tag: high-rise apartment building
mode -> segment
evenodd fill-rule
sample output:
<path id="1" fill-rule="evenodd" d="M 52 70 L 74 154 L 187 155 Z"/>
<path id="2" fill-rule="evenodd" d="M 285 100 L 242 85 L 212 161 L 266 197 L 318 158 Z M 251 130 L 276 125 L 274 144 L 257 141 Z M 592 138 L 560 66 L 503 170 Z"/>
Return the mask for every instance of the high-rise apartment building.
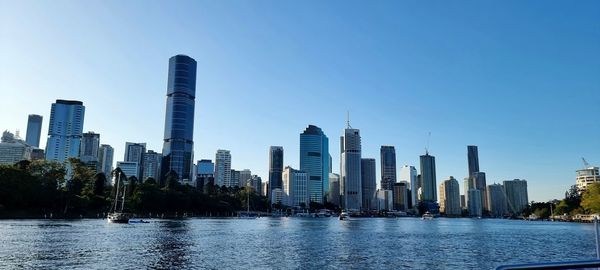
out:
<path id="1" fill-rule="evenodd" d="M 462 211 L 460 205 L 460 190 L 458 181 L 454 177 L 450 176 L 448 180 L 443 181 L 440 185 L 440 212 L 444 213 L 448 216 L 460 216 Z"/>
<path id="2" fill-rule="evenodd" d="M 488 185 L 486 190 L 487 200 L 489 204 L 489 212 L 491 216 L 496 217 L 503 217 L 506 212 L 507 214 L 507 204 L 506 197 L 504 193 L 504 186 L 500 184 L 494 184 L 492 185 Z"/>
<path id="3" fill-rule="evenodd" d="M 430 155 L 427 153 L 424 155 L 420 156 L 420 166 L 422 186 L 421 187 L 422 196 L 422 200 L 428 202 L 437 202 L 437 191 L 436 176 L 435 157 Z"/>
<path id="4" fill-rule="evenodd" d="M 508 211 L 515 215 L 520 215 L 524 209 L 528 206 L 528 198 L 527 181 L 525 180 L 513 179 L 515 180 L 511 180 L 503 181 L 504 191 L 506 196 Z"/>
<path id="5" fill-rule="evenodd" d="M 469 189 L 468 192 L 468 196 L 467 196 L 469 199 L 467 203 L 468 205 L 468 211 L 470 216 L 475 217 L 481 217 L 482 215 L 483 207 L 482 209 L 481 191 L 477 189 Z"/>
<path id="6" fill-rule="evenodd" d="M 396 154 L 394 146 L 381 146 L 380 150 L 381 174 L 381 180 L 380 184 L 382 189 L 392 190 L 394 185 L 397 181 L 396 172 Z"/>
<path id="7" fill-rule="evenodd" d="M 579 170 L 576 171 L 576 185 L 580 192 L 582 192 L 586 190 L 588 185 L 595 183 L 600 182 L 600 178 L 599 167 L 595 167 L 591 166 L 587 168 Z"/>
<path id="8" fill-rule="evenodd" d="M 416 207 L 417 205 L 418 194 L 417 193 L 419 188 L 418 181 L 417 172 L 416 167 L 407 165 L 403 165 L 400 170 L 400 175 L 399 180 L 407 182 L 411 185 L 409 186 L 410 192 L 410 198 L 411 202 L 410 203 L 411 207 Z"/>
<path id="9" fill-rule="evenodd" d="M 147 179 L 151 178 L 158 182 L 160 179 L 160 173 L 162 157 L 162 154 L 151 150 L 146 151 L 148 152 L 143 153 L 142 158 L 142 181 L 146 181 Z"/>
<path id="10" fill-rule="evenodd" d="M 239 188 L 240 184 L 240 171 L 239 171 L 232 169 L 231 172 L 231 180 L 229 185 L 228 185 L 229 187 L 238 186 Z"/>
<path id="11" fill-rule="evenodd" d="M 161 178 L 165 177 L 170 171 L 174 171 L 178 176 L 180 181 L 189 181 L 192 177 L 193 151 L 193 137 L 196 83 L 196 72 L 197 64 L 195 60 L 188 56 L 184 55 L 177 55 L 169 58 L 169 68 L 167 90 L 167 96 L 164 135 L 164 141 L 162 153 Z"/>
<path id="12" fill-rule="evenodd" d="M 101 146 L 100 144 L 99 154 L 100 170 L 104 173 L 107 178 L 107 179 L 111 177 L 111 173 L 113 169 L 114 148 L 106 144 L 102 144 Z"/>
<path id="13" fill-rule="evenodd" d="M 344 134 L 341 138 L 341 151 L 340 186 L 343 196 L 343 208 L 353 211 L 360 211 L 362 207 L 361 164 L 361 138 L 359 129 L 352 129 L 348 123 L 348 127 L 344 130 Z"/>
<path id="14" fill-rule="evenodd" d="M 295 170 L 287 165 L 283 171 L 282 176 L 283 190 L 285 194 L 285 200 L 284 204 L 291 207 L 308 207 L 310 202 L 308 184 L 309 179 L 308 173 L 301 171 Z"/>
<path id="15" fill-rule="evenodd" d="M 409 208 L 409 188 L 408 190 L 409 185 L 408 182 L 404 181 L 400 181 L 400 182 L 394 184 L 392 192 L 393 198 L 393 208 L 394 210 L 403 211 L 407 211 Z"/>
<path id="16" fill-rule="evenodd" d="M 480 171 L 479 167 L 478 148 L 477 146 L 473 145 L 469 145 L 467 146 L 468 154 L 468 172 L 470 177 L 474 172 L 478 172 Z"/>
<path id="17" fill-rule="evenodd" d="M 252 174 L 250 170 L 249 169 L 246 169 L 239 171 L 239 187 L 244 187 L 247 185 L 248 181 L 252 179 Z"/>
<path id="18" fill-rule="evenodd" d="M 80 158 L 81 162 L 86 163 L 96 162 L 98 164 L 99 160 L 100 136 L 101 135 L 90 131 L 91 132 L 83 133 L 82 138 L 80 150 Z"/>
<path id="19" fill-rule="evenodd" d="M 376 209 L 376 205 L 373 204 L 377 189 L 376 184 L 376 163 L 375 159 L 371 158 L 362 158 L 361 161 L 361 177 L 362 199 L 362 204 L 363 210 L 372 210 Z"/>
<path id="20" fill-rule="evenodd" d="M 42 123 L 43 117 L 39 115 L 34 114 L 30 114 L 28 117 L 27 129 L 26 134 L 26 143 L 34 147 L 39 148 L 40 139 L 41 135 Z"/>
<path id="21" fill-rule="evenodd" d="M 85 110 L 82 101 L 57 100 L 52 104 L 50 118 L 48 134 L 48 139 L 46 145 L 46 159 L 63 163 L 70 158 L 79 158 L 79 154 L 83 129 Z"/>
<path id="22" fill-rule="evenodd" d="M 282 188 L 282 177 L 284 158 L 284 152 L 283 147 L 279 146 L 271 146 L 269 150 L 269 171 L 268 188 L 269 190 L 267 196 L 272 200 L 272 193 L 271 191 L 277 188 Z"/>
<path id="23" fill-rule="evenodd" d="M 329 186 L 328 182 L 329 170 L 329 145 L 328 138 L 320 128 L 310 124 L 300 135 L 300 170 L 305 172 L 309 175 L 308 186 L 310 200 L 318 203 L 322 203 Z"/>
<path id="24" fill-rule="evenodd" d="M 4 131 L 0 141 L 0 165 L 13 165 L 18 162 L 24 160 L 28 160 L 31 158 L 32 148 L 30 145 L 23 141 L 15 138 L 14 134 L 7 131 Z"/>
<path id="25" fill-rule="evenodd" d="M 214 176 L 216 185 L 221 186 L 226 185 L 224 186 L 230 187 L 232 186 L 231 179 L 231 155 L 229 150 L 217 150 L 215 158 L 215 174 Z"/>
<path id="26" fill-rule="evenodd" d="M 329 185 L 328 202 L 329 202 L 337 206 L 340 206 L 340 175 L 335 173 L 329 173 Z"/>
<path id="27" fill-rule="evenodd" d="M 119 161 L 117 163 L 117 168 L 120 168 L 121 170 L 125 175 L 121 175 L 121 177 L 125 177 L 126 176 L 128 180 L 130 177 L 134 177 L 139 180 L 140 179 L 139 170 L 139 165 L 137 162 Z M 123 181 L 126 178 L 122 178 Z"/>

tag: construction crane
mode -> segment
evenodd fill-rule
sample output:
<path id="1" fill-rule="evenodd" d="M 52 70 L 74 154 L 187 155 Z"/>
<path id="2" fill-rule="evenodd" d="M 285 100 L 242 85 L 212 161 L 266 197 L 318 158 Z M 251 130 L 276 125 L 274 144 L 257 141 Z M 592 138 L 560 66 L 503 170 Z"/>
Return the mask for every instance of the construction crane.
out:
<path id="1" fill-rule="evenodd" d="M 586 158 L 581 157 L 583 158 L 581 158 L 584 165 L 584 169 L 586 169 L 590 167 L 590 164 L 584 159 Z"/>

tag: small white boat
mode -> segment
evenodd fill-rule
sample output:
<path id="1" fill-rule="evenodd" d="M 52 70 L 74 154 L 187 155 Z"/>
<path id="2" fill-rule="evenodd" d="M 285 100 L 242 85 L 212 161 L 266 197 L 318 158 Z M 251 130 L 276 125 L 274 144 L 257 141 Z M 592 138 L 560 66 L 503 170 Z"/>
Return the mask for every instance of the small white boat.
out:
<path id="1" fill-rule="evenodd" d="M 340 215 L 339 216 L 339 220 L 347 220 L 349 219 L 349 215 L 347 211 L 342 211 Z"/>
<path id="2" fill-rule="evenodd" d="M 423 214 L 422 219 L 425 220 L 429 220 L 435 218 L 435 216 L 429 212 L 427 212 Z"/>

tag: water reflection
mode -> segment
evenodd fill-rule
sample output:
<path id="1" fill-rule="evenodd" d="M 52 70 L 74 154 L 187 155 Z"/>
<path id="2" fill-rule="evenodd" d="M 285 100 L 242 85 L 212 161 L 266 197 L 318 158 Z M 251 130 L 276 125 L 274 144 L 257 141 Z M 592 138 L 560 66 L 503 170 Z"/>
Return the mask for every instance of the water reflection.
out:
<path id="1" fill-rule="evenodd" d="M 168 220 L 159 222 L 157 228 L 153 235 L 156 237 L 152 240 L 152 244 L 147 251 L 150 261 L 153 257 L 157 259 L 148 267 L 162 269 L 183 268 L 190 265 L 190 246 L 192 246 L 192 242 L 190 242 L 188 221 L 184 220 Z"/>

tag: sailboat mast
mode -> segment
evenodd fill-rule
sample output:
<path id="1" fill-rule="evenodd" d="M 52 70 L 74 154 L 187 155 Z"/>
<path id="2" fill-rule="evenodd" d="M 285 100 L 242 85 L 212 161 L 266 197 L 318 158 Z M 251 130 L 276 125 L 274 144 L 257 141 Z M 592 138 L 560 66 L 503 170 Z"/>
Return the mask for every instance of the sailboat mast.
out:
<path id="1" fill-rule="evenodd" d="M 113 211 L 116 211 L 117 209 L 119 193 L 119 187 L 121 172 L 118 172 L 118 176 L 116 185 L 116 189 L 115 202 L 113 207 Z"/>
<path id="2" fill-rule="evenodd" d="M 121 212 L 123 212 L 125 199 L 126 193 L 126 189 L 127 185 L 124 185 L 123 197 L 122 196 L 122 200 L 123 198 L 121 207 Z"/>

